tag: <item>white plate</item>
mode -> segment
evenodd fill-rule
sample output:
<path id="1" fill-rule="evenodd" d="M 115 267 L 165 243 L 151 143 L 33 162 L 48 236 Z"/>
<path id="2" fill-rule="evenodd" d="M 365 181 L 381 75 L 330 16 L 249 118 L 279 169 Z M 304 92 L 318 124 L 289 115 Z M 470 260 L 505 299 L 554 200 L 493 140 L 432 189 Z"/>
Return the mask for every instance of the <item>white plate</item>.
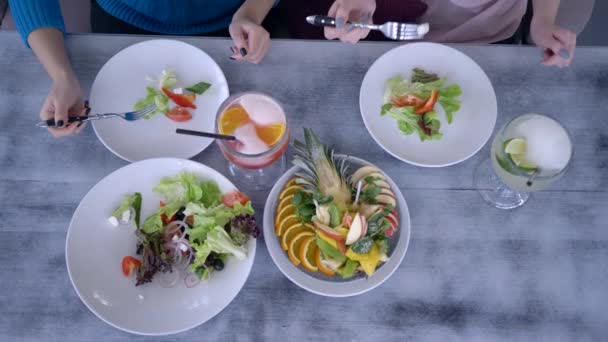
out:
<path id="1" fill-rule="evenodd" d="M 197 110 L 190 110 L 194 118 L 187 122 L 177 123 L 160 114 L 156 114 L 152 119 L 128 122 L 118 118 L 92 122 L 94 130 L 103 144 L 116 155 L 128 161 L 136 161 L 150 158 L 171 157 L 188 159 L 198 154 L 211 144 L 212 139 L 175 134 L 176 128 L 181 128 L 213 132 L 215 128 L 215 117 L 220 105 L 229 95 L 228 85 L 223 73 L 214 60 L 197 47 L 175 40 L 149 40 L 127 47 L 115 55 L 101 68 L 93 84 L 90 95 L 91 114 L 106 113 L 118 113 L 132 110 L 135 103 L 146 95 L 146 75 L 158 78 L 163 69 L 167 68 L 176 72 L 180 85 L 188 86 L 202 81 L 213 84 L 204 94 L 196 97 Z"/>
<path id="2" fill-rule="evenodd" d="M 321 274 L 308 272 L 301 267 L 296 267 L 292 264 L 287 255 L 281 248 L 279 238 L 275 235 L 274 219 L 279 195 L 287 182 L 294 177 L 299 168 L 294 166 L 287 171 L 277 182 L 271 191 L 266 202 L 263 220 L 263 226 L 266 246 L 273 261 L 285 276 L 298 286 L 311 292 L 320 295 L 332 297 L 345 297 L 358 295 L 374 289 L 390 277 L 397 269 L 405 256 L 409 243 L 411 232 L 409 210 L 406 202 L 400 190 L 392 180 L 385 174 L 388 183 L 396 196 L 398 213 L 400 219 L 399 228 L 396 233 L 389 241 L 389 261 L 380 266 L 372 276 L 368 278 L 362 276 L 344 280 L 339 276 L 330 277 Z M 353 157 L 347 157 L 351 165 L 350 170 L 354 172 L 358 167 L 371 164 L 361 159 Z"/>
<path id="3" fill-rule="evenodd" d="M 372 137 L 385 150 L 396 158 L 414 165 L 429 167 L 443 167 L 459 163 L 472 156 L 482 148 L 492 134 L 497 116 L 497 106 L 496 97 L 491 82 L 484 72 L 474 61 L 464 54 L 452 48 L 443 45 L 430 43 L 411 43 L 388 51 L 374 62 L 364 77 L 360 92 L 360 109 L 363 120 Z M 380 110 L 382 105 L 386 81 L 396 75 L 400 74 L 409 78 L 414 67 L 421 68 L 447 79 L 448 84 L 455 83 L 462 87 L 461 109 L 455 113 L 452 124 L 448 125 L 441 105 L 436 106 L 443 136 L 441 140 L 421 142 L 417 133 L 406 136 L 401 133 L 395 120 L 387 116 L 381 117 Z"/>
<path id="4" fill-rule="evenodd" d="M 151 191 L 157 185 L 162 177 L 175 175 L 183 171 L 193 172 L 202 178 L 215 180 L 223 192 L 235 189 L 234 185 L 215 170 L 193 161 L 167 158 L 146 160 L 128 165 L 110 174 L 95 185 L 83 199 L 74 213 L 66 238 L 66 261 L 69 275 L 76 292 L 87 307 L 103 321 L 121 330 L 141 335 L 162 335 L 180 332 L 196 327 L 215 316 L 233 300 L 245 283 L 251 270 L 256 250 L 256 241 L 252 238 L 248 245 L 248 258 L 241 261 L 229 257 L 223 271 L 213 273 L 209 281 L 203 282 L 192 288 L 186 288 L 182 280 L 173 288 L 162 288 L 156 280 L 136 288 L 134 277 L 125 277 L 121 270 L 121 259 L 127 255 L 135 255 L 136 239 L 133 228 L 121 226 L 113 228 L 106 219 L 122 200 L 123 195 L 139 192 L 143 195 L 141 221 L 158 209 L 159 197 Z"/>

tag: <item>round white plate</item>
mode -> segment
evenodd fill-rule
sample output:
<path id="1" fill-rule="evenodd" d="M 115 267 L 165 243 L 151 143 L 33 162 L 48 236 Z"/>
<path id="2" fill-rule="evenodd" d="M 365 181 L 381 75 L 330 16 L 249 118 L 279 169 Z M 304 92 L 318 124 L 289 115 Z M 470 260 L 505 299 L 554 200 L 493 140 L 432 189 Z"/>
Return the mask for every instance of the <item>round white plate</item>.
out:
<path id="1" fill-rule="evenodd" d="M 146 95 L 146 86 L 151 85 L 146 79 L 147 75 L 158 78 L 164 68 L 175 71 L 180 85 L 186 87 L 202 81 L 213 84 L 205 93 L 196 97 L 197 110 L 190 110 L 194 118 L 186 122 L 175 122 L 158 113 L 149 120 L 142 119 L 134 122 L 129 122 L 119 118 L 93 121 L 94 130 L 103 144 L 116 155 L 128 161 L 136 161 L 150 158 L 169 157 L 188 159 L 198 154 L 212 143 L 212 139 L 175 134 L 176 128 L 181 128 L 211 132 L 215 131 L 215 117 L 220 105 L 229 95 L 228 85 L 223 73 L 215 61 L 203 51 L 198 48 L 180 41 L 172 40 L 149 40 L 125 48 L 110 59 L 99 71 L 92 86 L 90 97 L 91 114 L 108 113 L 118 113 L 132 111 L 135 103 Z"/>
<path id="2" fill-rule="evenodd" d="M 400 218 L 399 227 L 396 233 L 389 241 L 389 261 L 380 266 L 372 276 L 368 278 L 361 276 L 344 280 L 339 276 L 330 277 L 319 273 L 312 273 L 293 265 L 286 254 L 281 248 L 279 238 L 275 235 L 274 219 L 279 195 L 287 182 L 294 177 L 299 168 L 294 166 L 287 171 L 277 182 L 271 191 L 266 201 L 263 222 L 263 226 L 266 246 L 273 261 L 285 276 L 298 286 L 311 292 L 320 295 L 332 297 L 345 297 L 358 295 L 374 289 L 390 277 L 397 269 L 405 256 L 409 243 L 411 232 L 409 210 L 406 202 L 400 190 L 394 182 L 385 174 L 388 183 L 396 196 L 398 213 Z M 347 157 L 351 165 L 350 170 L 354 172 L 358 167 L 371 164 L 361 159 L 353 157 Z"/>
<path id="3" fill-rule="evenodd" d="M 141 335 L 162 335 L 181 332 L 200 325 L 215 316 L 233 300 L 245 283 L 251 270 L 256 250 L 256 240 L 250 239 L 248 246 L 248 258 L 241 261 L 234 258 L 229 258 L 223 271 L 213 273 L 210 279 L 192 288 L 186 288 L 182 280 L 173 288 L 162 288 L 156 280 L 136 287 L 134 276 L 127 278 L 122 274 L 121 261 L 124 256 L 135 255 L 136 239 L 133 228 L 124 226 L 112 227 L 106 219 L 122 200 L 124 194 L 142 193 L 142 221 L 159 208 L 159 197 L 151 191 L 164 176 L 172 176 L 184 171 L 193 172 L 203 179 L 215 179 L 223 193 L 235 189 L 234 185 L 217 171 L 193 161 L 168 158 L 146 160 L 128 165 L 110 174 L 94 186 L 83 199 L 74 213 L 67 235 L 66 244 L 66 263 L 71 281 L 77 293 L 86 306 L 103 321 L 121 330 Z"/>
<path id="4" fill-rule="evenodd" d="M 411 43 L 393 49 L 385 53 L 373 63 L 364 77 L 360 92 L 360 109 L 363 120 L 373 139 L 385 150 L 396 158 L 414 165 L 429 167 L 443 167 L 459 163 L 471 157 L 483 147 L 492 134 L 497 116 L 497 106 L 496 97 L 490 80 L 481 68 L 470 58 L 457 50 L 443 45 L 431 43 Z M 447 84 L 455 83 L 462 88 L 461 109 L 454 114 L 453 122 L 448 125 L 441 105 L 436 106 L 443 136 L 441 140 L 421 142 L 416 132 L 407 136 L 401 133 L 395 120 L 387 116 L 382 117 L 380 113 L 384 94 L 386 81 L 396 75 L 400 74 L 409 78 L 414 67 L 421 68 L 428 72 L 436 73 L 440 77 L 447 79 Z"/>

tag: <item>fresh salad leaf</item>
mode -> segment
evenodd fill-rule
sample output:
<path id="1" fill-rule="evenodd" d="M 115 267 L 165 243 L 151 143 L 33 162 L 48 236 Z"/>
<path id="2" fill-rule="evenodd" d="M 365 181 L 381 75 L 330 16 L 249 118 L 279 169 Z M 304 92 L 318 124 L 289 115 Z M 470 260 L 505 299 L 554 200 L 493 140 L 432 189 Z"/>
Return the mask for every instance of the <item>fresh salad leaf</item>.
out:
<path id="1" fill-rule="evenodd" d="M 211 87 L 211 84 L 204 82 L 200 82 L 196 84 L 186 88 L 185 89 L 193 93 L 200 95 L 202 94 Z"/>
<path id="2" fill-rule="evenodd" d="M 159 232 L 163 230 L 163 224 L 162 220 L 161 215 L 160 213 L 156 213 L 146 219 L 142 227 L 142 229 L 145 233 L 149 234 L 153 234 L 157 232 Z"/>
<path id="3" fill-rule="evenodd" d="M 438 94 L 437 102 L 445 111 L 448 124 L 452 123 L 454 114 L 460 109 L 460 100 L 458 99 L 462 92 L 461 88 L 457 84 L 445 85 L 446 80 L 440 78 L 436 75 L 425 71 L 421 69 L 415 68 L 412 73 L 411 81 L 399 75 L 393 77 L 386 82 L 384 98 L 384 102 L 381 108 L 381 116 L 387 115 L 397 121 L 397 125 L 400 131 L 405 135 L 409 135 L 415 132 L 418 134 L 421 141 L 432 140 L 438 140 L 442 138 L 440 130 L 441 123 L 437 118 L 436 112 L 432 110 L 421 116 L 415 113 L 415 109 L 426 108 L 421 105 L 417 107 L 413 105 L 401 107 L 392 103 L 394 99 L 401 99 L 405 97 L 417 98 L 426 102 L 435 90 Z M 428 108 L 434 108 L 428 103 L 427 103 Z"/>
<path id="4" fill-rule="evenodd" d="M 292 199 L 292 203 L 296 208 L 296 215 L 302 223 L 312 223 L 312 218 L 316 212 L 316 206 L 314 203 L 312 196 L 308 193 L 301 190 L 298 190 L 294 195 Z"/>
<path id="5" fill-rule="evenodd" d="M 375 238 L 375 242 L 378 248 L 379 253 L 382 254 L 387 254 L 389 245 L 388 244 L 388 237 L 385 235 L 380 235 Z"/>
<path id="6" fill-rule="evenodd" d="M 247 257 L 247 250 L 243 247 L 236 245 L 232 240 L 226 231 L 220 226 L 216 226 L 208 232 L 206 241 L 205 242 L 211 249 L 211 251 L 221 254 L 229 254 L 234 255 L 237 259 L 242 260 Z"/>
<path id="7" fill-rule="evenodd" d="M 231 220 L 227 226 L 227 230 L 230 236 L 235 243 L 240 246 L 244 246 L 247 242 L 249 240 L 249 236 L 256 238 L 259 236 L 260 232 L 259 228 L 257 227 L 256 218 L 252 215 L 247 214 L 243 215 L 239 215 L 235 217 Z"/>
<path id="8" fill-rule="evenodd" d="M 177 83 L 177 79 L 176 75 L 174 71 L 165 69 L 161 72 L 161 76 L 159 80 L 158 90 L 159 89 L 165 88 L 169 89 L 172 89 Z"/>
<path id="9" fill-rule="evenodd" d="M 336 272 L 341 275 L 344 279 L 347 279 L 352 277 L 359 266 L 359 262 L 349 259 L 347 259 L 346 262 L 343 267 L 339 268 Z"/>
<path id="10" fill-rule="evenodd" d="M 169 98 L 166 96 L 162 94 L 157 94 L 154 98 L 154 102 L 158 111 L 166 114 L 169 110 Z M 150 118 L 150 114 L 145 117 Z"/>
<path id="11" fill-rule="evenodd" d="M 164 202 L 168 205 L 172 203 L 176 203 L 180 204 L 180 207 L 190 202 L 197 202 L 201 199 L 203 195 L 199 180 L 197 176 L 191 173 L 183 172 L 173 177 L 165 177 L 161 179 L 160 183 L 152 190 L 164 198 Z"/>
<path id="12" fill-rule="evenodd" d="M 134 110 L 138 110 L 142 109 L 147 106 L 154 103 L 155 99 L 155 98 L 159 93 L 157 90 L 152 87 L 147 86 L 149 87 L 146 87 L 146 92 L 147 92 L 146 96 L 137 102 L 134 106 Z"/>
<path id="13" fill-rule="evenodd" d="M 125 224 L 129 222 L 122 222 L 122 219 L 125 212 L 129 212 L 127 220 L 134 220 L 136 227 L 140 227 L 139 226 L 141 207 L 142 198 L 140 193 L 135 193 L 132 195 L 125 195 L 123 201 L 116 210 L 113 211 L 111 215 L 116 218 L 116 220 L 120 221 Z M 132 211 L 135 215 L 130 215 Z"/>
<path id="14" fill-rule="evenodd" d="M 201 196 L 200 200 L 205 207 L 211 207 L 216 205 L 220 203 L 221 199 L 221 192 L 218 184 L 214 181 L 208 180 L 210 181 L 204 181 L 200 183 L 200 188 L 202 192 L 202 196 Z"/>

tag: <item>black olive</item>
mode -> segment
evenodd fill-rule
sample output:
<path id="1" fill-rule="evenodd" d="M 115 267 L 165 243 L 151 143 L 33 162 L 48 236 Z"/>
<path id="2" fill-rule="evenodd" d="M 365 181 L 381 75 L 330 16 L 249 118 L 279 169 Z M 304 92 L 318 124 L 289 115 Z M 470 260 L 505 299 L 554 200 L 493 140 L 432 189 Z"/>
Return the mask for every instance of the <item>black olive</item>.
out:
<path id="1" fill-rule="evenodd" d="M 216 259 L 213 265 L 213 266 L 216 271 L 220 271 L 223 270 L 224 266 L 224 265 L 223 261 L 219 258 L 217 259 Z"/>

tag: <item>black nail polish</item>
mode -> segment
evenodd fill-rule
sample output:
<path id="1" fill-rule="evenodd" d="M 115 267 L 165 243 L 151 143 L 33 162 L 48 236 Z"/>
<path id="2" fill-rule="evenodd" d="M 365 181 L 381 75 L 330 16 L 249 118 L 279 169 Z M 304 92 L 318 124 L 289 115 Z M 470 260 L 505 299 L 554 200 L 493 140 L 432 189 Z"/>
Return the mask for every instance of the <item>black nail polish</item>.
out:
<path id="1" fill-rule="evenodd" d="M 78 128 L 82 126 L 83 122 L 79 122 L 77 125 L 77 129 Z"/>
<path id="2" fill-rule="evenodd" d="M 87 100 L 85 100 L 84 105 L 87 109 L 89 106 L 89 101 Z"/>
<path id="3" fill-rule="evenodd" d="M 85 114 L 88 116 L 91 110 L 91 109 L 92 108 L 88 107 L 87 106 Z"/>
<path id="4" fill-rule="evenodd" d="M 245 48 L 241 48 L 240 51 L 241 54 L 244 58 L 247 54 L 247 52 Z"/>
<path id="5" fill-rule="evenodd" d="M 64 122 L 63 120 L 59 120 L 57 123 L 58 128 L 59 127 L 63 127 Z"/>
<path id="6" fill-rule="evenodd" d="M 229 57 L 231 60 L 235 60 L 237 59 L 231 56 Z"/>

